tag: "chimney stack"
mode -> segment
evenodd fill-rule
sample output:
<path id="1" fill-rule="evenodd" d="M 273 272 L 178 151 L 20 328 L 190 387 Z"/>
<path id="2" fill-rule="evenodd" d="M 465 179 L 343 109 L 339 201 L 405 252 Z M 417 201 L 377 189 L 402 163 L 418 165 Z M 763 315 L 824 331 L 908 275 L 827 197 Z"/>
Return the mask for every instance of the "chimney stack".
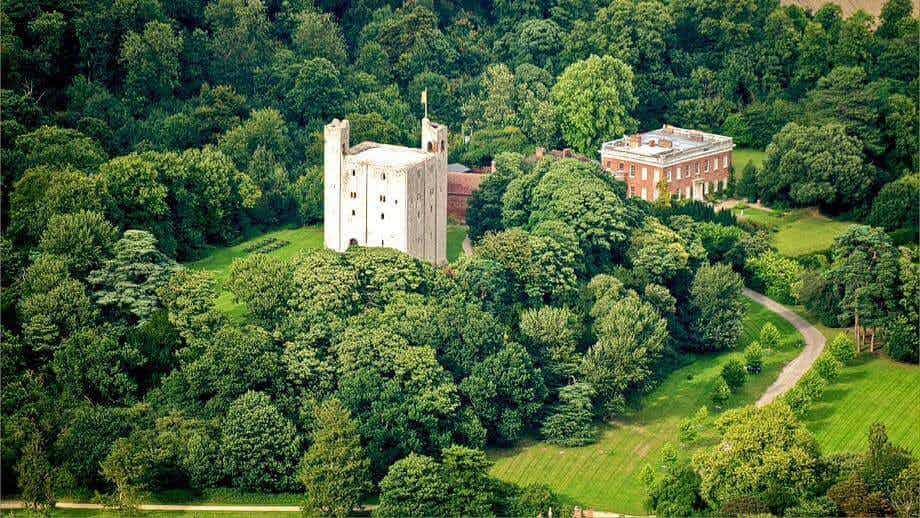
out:
<path id="1" fill-rule="evenodd" d="M 629 141 L 630 147 L 635 148 L 640 146 L 641 144 L 641 135 L 638 134 L 630 136 Z"/>
<path id="2" fill-rule="evenodd" d="M 562 151 L 562 156 L 563 158 L 567 158 L 571 157 L 572 153 L 570 148 L 564 148 Z"/>
<path id="3" fill-rule="evenodd" d="M 536 160 L 540 160 L 544 158 L 545 154 L 545 148 L 543 147 L 537 147 L 535 151 L 535 156 Z"/>

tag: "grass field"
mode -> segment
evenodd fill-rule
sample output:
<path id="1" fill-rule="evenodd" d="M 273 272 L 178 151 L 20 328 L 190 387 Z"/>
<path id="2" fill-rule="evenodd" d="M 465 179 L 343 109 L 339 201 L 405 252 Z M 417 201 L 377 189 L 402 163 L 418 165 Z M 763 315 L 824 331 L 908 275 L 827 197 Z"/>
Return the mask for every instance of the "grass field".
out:
<path id="1" fill-rule="evenodd" d="M 708 400 L 712 384 L 719 375 L 721 367 L 734 353 L 698 356 L 667 376 L 659 386 L 644 398 L 639 410 L 617 422 L 607 425 L 597 443 L 579 448 L 562 448 L 533 440 L 515 448 L 489 452 L 495 463 L 491 471 L 498 478 L 517 483 L 542 483 L 582 505 L 602 511 L 632 514 L 643 514 L 644 487 L 637 477 L 644 465 L 657 461 L 663 444 L 677 441 L 677 431 L 682 419 L 690 415 L 703 405 L 711 405 Z M 754 402 L 775 379 L 782 366 L 799 353 L 799 347 L 788 347 L 765 354 L 764 372 L 750 378 L 739 393 L 732 396 L 725 407 L 735 407 Z M 744 324 L 743 346 L 754 339 L 765 322 L 773 322 L 785 337 L 798 337 L 798 333 L 787 322 L 756 303 L 746 300 L 747 308 Z"/>
<path id="2" fill-rule="evenodd" d="M 733 209 L 733 213 L 741 220 L 751 220 L 777 230 L 773 235 L 773 243 L 781 254 L 791 257 L 796 257 L 829 249 L 833 244 L 834 239 L 848 228 L 852 223 L 832 219 L 822 215 L 813 209 L 798 209 L 785 212 L 770 212 L 750 207 Z"/>
<path id="3" fill-rule="evenodd" d="M 883 356 L 864 355 L 852 365 L 845 368 L 837 382 L 830 386 L 808 414 L 805 420 L 807 426 L 815 435 L 824 453 L 853 452 L 863 451 L 867 444 L 867 432 L 871 423 L 880 422 L 884 424 L 892 442 L 908 449 L 915 455 L 920 454 L 920 367 L 898 363 Z"/>
<path id="4" fill-rule="evenodd" d="M 753 162 L 757 166 L 763 165 L 762 164 L 766 154 L 764 151 L 751 148 L 739 148 L 732 150 L 732 159 L 736 175 L 740 175 L 741 173 L 749 162 Z"/>

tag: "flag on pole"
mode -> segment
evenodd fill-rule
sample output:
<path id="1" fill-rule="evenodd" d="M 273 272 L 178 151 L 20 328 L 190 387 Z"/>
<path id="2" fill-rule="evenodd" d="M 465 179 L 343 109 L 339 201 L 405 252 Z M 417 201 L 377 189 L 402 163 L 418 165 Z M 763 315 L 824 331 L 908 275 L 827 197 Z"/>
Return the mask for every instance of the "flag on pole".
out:
<path id="1" fill-rule="evenodd" d="M 425 113 L 425 118 L 429 117 L 428 116 L 428 104 L 427 93 L 427 89 L 424 89 L 421 95 L 421 103 L 423 104 Z"/>

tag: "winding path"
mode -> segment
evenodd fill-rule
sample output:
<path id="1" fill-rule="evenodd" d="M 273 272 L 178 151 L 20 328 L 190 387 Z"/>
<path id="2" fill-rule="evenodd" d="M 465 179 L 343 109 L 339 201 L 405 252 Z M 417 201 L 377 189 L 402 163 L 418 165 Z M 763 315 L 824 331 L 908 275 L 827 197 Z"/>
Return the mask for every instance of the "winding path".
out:
<path id="1" fill-rule="evenodd" d="M 785 319 L 799 331 L 805 340 L 805 346 L 801 353 L 784 367 L 777 379 L 766 391 L 756 403 L 756 406 L 761 407 L 773 402 L 775 399 L 791 389 L 796 383 L 809 369 L 823 350 L 825 345 L 825 338 L 819 330 L 807 321 L 784 306 L 763 295 L 750 289 L 744 288 L 744 295 Z"/>

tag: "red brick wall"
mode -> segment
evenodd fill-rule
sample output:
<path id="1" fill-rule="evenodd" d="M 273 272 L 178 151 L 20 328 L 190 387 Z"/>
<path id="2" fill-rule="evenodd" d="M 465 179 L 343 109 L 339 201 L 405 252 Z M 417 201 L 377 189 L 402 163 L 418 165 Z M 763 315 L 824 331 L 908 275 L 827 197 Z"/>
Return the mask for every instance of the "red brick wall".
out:
<path id="1" fill-rule="evenodd" d="M 671 179 L 668 183 L 670 192 L 684 196 L 687 188 L 695 181 L 701 180 L 710 184 L 710 193 L 714 190 L 721 190 L 723 182 L 728 180 L 732 161 L 731 151 L 717 153 L 701 158 L 683 162 L 659 170 L 659 181 L 663 179 L 667 180 L 667 172 L 671 171 Z M 609 158 L 603 158 L 603 164 L 604 168 L 611 171 L 623 171 L 628 194 L 632 196 L 641 196 L 643 187 L 646 189 L 646 200 L 652 201 L 657 187 L 654 177 L 656 167 L 633 161 L 626 161 Z M 642 180 L 642 170 L 644 166 L 647 171 L 646 179 Z M 677 172 L 678 166 L 681 170 L 681 178 L 677 180 Z M 727 166 L 723 165 L 724 157 L 728 157 Z M 630 166 L 635 167 L 635 173 L 631 175 Z M 706 161 L 710 161 L 708 172 L 705 165 Z M 695 172 L 699 165 L 699 175 Z M 718 188 L 714 185 L 718 181 Z"/>
<path id="2" fill-rule="evenodd" d="M 447 205 L 447 213 L 449 218 L 462 222 L 466 222 L 466 213 L 468 206 L 468 202 L 469 196 L 463 195 L 448 194 Z"/>
<path id="3" fill-rule="evenodd" d="M 449 218 L 462 222 L 466 222 L 466 214 L 469 197 L 477 190 L 479 186 L 488 176 L 488 174 L 466 173 L 458 173 L 448 172 L 448 179 L 447 213 Z"/>

